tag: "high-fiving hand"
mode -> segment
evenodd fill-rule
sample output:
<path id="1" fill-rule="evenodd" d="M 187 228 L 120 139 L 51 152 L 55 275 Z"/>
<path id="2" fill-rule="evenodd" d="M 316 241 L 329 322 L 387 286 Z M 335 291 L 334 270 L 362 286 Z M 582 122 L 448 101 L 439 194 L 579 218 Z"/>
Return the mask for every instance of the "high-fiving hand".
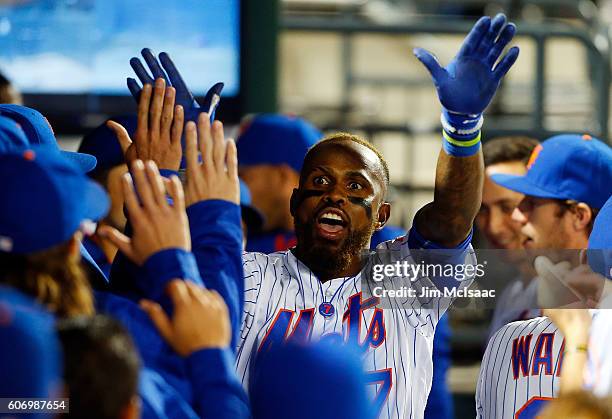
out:
<path id="1" fill-rule="evenodd" d="M 175 171 L 179 169 L 182 157 L 181 137 L 183 132 L 184 118 L 184 108 L 180 105 L 175 105 L 176 90 L 172 87 L 166 87 L 165 81 L 160 78 L 155 81 L 154 87 L 150 84 L 145 84 L 139 97 L 138 107 L 137 126 L 133 142 L 124 126 L 112 121 L 107 122 L 107 126 L 115 132 L 125 156 L 126 162 L 130 163 L 138 159 L 144 161 L 153 160 L 160 169 L 167 169 Z"/>
<path id="2" fill-rule="evenodd" d="M 465 39 L 458 53 L 446 68 L 442 67 L 434 56 L 429 52 L 418 47 L 414 51 L 415 56 L 425 65 L 432 77 L 440 102 L 445 109 L 453 113 L 475 115 L 482 113 L 491 101 L 502 79 L 517 59 L 519 52 L 518 46 L 512 47 L 505 56 L 498 61 L 502 53 L 513 37 L 516 31 L 514 23 L 507 23 L 506 16 L 499 13 L 492 21 L 490 17 L 482 17 L 474 26 Z"/>
<path id="3" fill-rule="evenodd" d="M 224 84 L 222 83 L 216 83 L 207 93 L 201 106 L 196 100 L 184 81 L 181 75 L 167 53 L 163 52 L 159 54 L 159 62 L 150 49 L 146 48 L 141 51 L 143 57 L 151 72 L 152 76 L 147 72 L 139 58 L 134 57 L 130 60 L 130 64 L 143 85 L 152 84 L 154 80 L 160 78 L 164 79 L 166 85 L 176 88 L 176 103 L 184 108 L 186 120 L 196 122 L 201 112 L 206 112 L 210 117 L 212 122 L 217 107 L 220 101 L 220 97 Z M 127 85 L 134 98 L 138 101 L 142 90 L 134 78 L 127 78 Z"/>
<path id="4" fill-rule="evenodd" d="M 191 251 L 191 243 L 189 226 L 185 208 L 183 189 L 178 176 L 173 176 L 168 180 L 161 176 L 154 162 L 150 161 L 144 163 L 140 160 L 136 160 L 132 165 L 130 174 L 126 173 L 122 180 L 123 192 L 129 220 L 133 230 L 132 238 L 128 237 L 111 226 L 101 226 L 99 232 L 103 237 L 108 239 L 123 253 L 136 264 L 142 266 L 147 259 L 154 254 L 164 249 L 177 248 Z M 172 199 L 172 204 L 168 203 L 166 196 L 166 191 Z M 135 183 L 142 206 L 139 202 L 134 188 Z"/>
<path id="5" fill-rule="evenodd" d="M 226 348 L 230 345 L 231 337 L 231 328 L 227 306 L 220 295 L 215 291 L 209 291 L 189 281 L 176 279 L 169 283 L 167 290 L 174 307 L 172 319 L 167 315 L 159 304 L 149 300 L 142 300 L 140 306 L 150 317 L 160 334 L 177 353 L 182 356 L 188 356 L 201 349 Z"/>
<path id="6" fill-rule="evenodd" d="M 187 165 L 185 194 L 187 206 L 200 201 L 217 199 L 224 200 L 239 204 L 239 189 L 237 153 L 236 146 L 232 139 L 225 140 L 222 122 L 216 121 L 211 125 L 207 113 L 202 113 L 199 118 L 197 125 L 191 121 L 186 124 L 186 148 L 185 152 Z M 201 153 L 201 164 L 199 159 L 198 147 Z"/>

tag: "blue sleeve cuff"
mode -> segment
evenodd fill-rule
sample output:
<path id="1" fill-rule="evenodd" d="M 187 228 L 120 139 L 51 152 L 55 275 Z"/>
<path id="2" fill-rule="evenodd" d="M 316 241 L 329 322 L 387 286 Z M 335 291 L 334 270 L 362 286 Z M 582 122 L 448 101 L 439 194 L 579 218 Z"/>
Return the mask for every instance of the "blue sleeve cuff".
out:
<path id="1" fill-rule="evenodd" d="M 192 354 L 186 358 L 185 363 L 193 390 L 194 400 L 194 407 L 201 417 L 222 418 L 250 418 L 251 414 L 247 395 L 235 372 L 235 359 L 230 349 L 203 349 Z"/>
<path id="2" fill-rule="evenodd" d="M 436 242 L 430 241 L 424 238 L 417 230 L 415 226 L 412 226 L 408 234 L 408 244 L 409 248 L 414 249 L 426 249 L 430 250 L 437 249 L 452 249 L 463 250 L 468 249 L 472 239 L 473 233 L 473 229 L 471 229 L 469 234 L 466 239 L 454 247 L 450 248 L 442 246 Z"/>
<path id="3" fill-rule="evenodd" d="M 240 215 L 240 207 L 239 205 L 229 201 L 218 199 L 214 199 L 210 200 L 206 200 L 197 202 L 187 207 L 186 211 L 189 217 L 199 217 L 203 215 L 210 217 L 217 217 L 218 215 L 228 211 L 236 210 Z"/>
<path id="4" fill-rule="evenodd" d="M 208 242 L 216 240 L 220 240 L 220 244 L 229 245 L 229 242 L 238 247 L 240 254 L 242 249 L 242 238 L 241 215 L 240 206 L 232 202 L 221 200 L 206 200 L 194 204 L 188 207 L 186 211 L 189 219 L 193 247 L 196 249 L 202 241 Z"/>
<path id="5" fill-rule="evenodd" d="M 190 280 L 203 287 L 203 285 L 195 259 L 192 253 L 179 248 L 171 248 L 162 250 L 149 257 L 145 262 L 143 266 L 146 275 L 140 277 L 138 281 L 146 281 L 146 283 L 140 283 L 139 288 L 146 293 L 147 297 L 158 302 L 164 294 L 166 286 L 174 278 Z"/>
<path id="6" fill-rule="evenodd" d="M 215 348 L 213 349 L 204 349 L 194 352 L 186 358 L 186 364 L 188 373 L 193 384 L 198 383 L 194 387 L 199 387 L 203 384 L 229 380 L 235 377 L 235 359 L 233 353 L 228 349 L 223 349 Z"/>

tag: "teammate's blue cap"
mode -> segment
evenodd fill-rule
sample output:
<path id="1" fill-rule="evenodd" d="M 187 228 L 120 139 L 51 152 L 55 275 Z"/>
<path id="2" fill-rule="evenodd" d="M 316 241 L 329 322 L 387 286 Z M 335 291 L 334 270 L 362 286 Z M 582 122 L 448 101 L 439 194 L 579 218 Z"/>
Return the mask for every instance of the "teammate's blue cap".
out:
<path id="1" fill-rule="evenodd" d="M 28 297 L 10 288 L 0 286 L 0 369 L 2 377 L 0 381 L 0 398 L 51 398 L 60 396 L 62 368 L 61 348 L 55 332 L 53 316 Z"/>
<path id="2" fill-rule="evenodd" d="M 87 225 L 87 221 L 97 221 L 105 215 L 109 207 L 109 201 L 103 189 L 93 181 L 89 180 L 75 164 L 63 158 L 60 154 L 45 147 L 34 147 L 23 152 L 0 155 L 0 179 L 11 179 L 2 186 L 2 205 L 0 205 L 0 251 L 23 254 L 40 251 L 65 242 L 80 228 Z"/>
<path id="3" fill-rule="evenodd" d="M 261 114 L 242 124 L 237 141 L 238 161 L 240 166 L 246 166 L 267 164 L 274 165 L 287 164 L 299 173 L 301 169 L 304 158 L 309 148 L 324 136 L 322 132 L 306 121 L 297 117 L 273 114 Z"/>
<path id="4" fill-rule="evenodd" d="M 78 149 L 78 152 L 94 156 L 97 160 L 96 168 L 88 174 L 91 176 L 98 172 L 110 169 L 114 167 L 125 163 L 124 155 L 119 142 L 114 132 L 106 126 L 106 120 L 104 123 L 85 135 Z M 134 115 L 126 115 L 109 118 L 125 127 L 129 135 L 133 138 L 137 125 L 137 117 Z"/>
<path id="5" fill-rule="evenodd" d="M 247 226 L 250 233 L 260 231 L 264 222 L 264 218 L 260 211 L 255 207 L 252 204 L 251 194 L 249 189 L 245 182 L 241 179 L 239 179 L 240 187 L 240 198 L 241 214 L 244 221 Z"/>
<path id="6" fill-rule="evenodd" d="M 0 153 L 12 152 L 22 150 L 28 147 L 28 141 L 24 132 L 18 124 L 12 119 L 0 116 Z"/>
<path id="7" fill-rule="evenodd" d="M 96 165 L 96 158 L 91 155 L 61 150 L 58 145 L 51 126 L 46 118 L 39 112 L 31 108 L 19 105 L 11 104 L 0 104 L 0 115 L 9 118 L 18 123 L 21 128 L 24 132 L 30 146 L 36 146 L 41 145 L 55 148 L 59 151 L 67 158 L 75 162 L 80 168 L 82 172 L 87 172 L 93 169 Z"/>
<path id="8" fill-rule="evenodd" d="M 588 252 L 587 252 L 589 264 L 592 270 L 599 273 L 609 279 L 612 279 L 612 195 L 610 197 L 595 219 L 592 231 L 589 237 Z"/>
<path id="9" fill-rule="evenodd" d="M 259 418 L 333 419 L 338 418 L 370 419 L 375 417 L 374 408 L 368 396 L 366 380 L 358 350 L 349 345 L 325 343 L 321 342 L 307 345 L 290 344 L 274 347 L 262 355 L 256 360 L 249 393 L 254 417 Z M 291 377 L 291 382 L 287 383 L 287 377 Z"/>
<path id="10" fill-rule="evenodd" d="M 568 200 L 583 202 L 596 209 L 601 208 L 612 193 L 612 149 L 602 142 L 588 135 L 566 134 L 551 137 L 537 146 L 533 151 L 527 165 L 527 173 L 523 176 L 501 174 L 491 175 L 492 180 L 502 186 L 515 191 L 534 197 Z"/>

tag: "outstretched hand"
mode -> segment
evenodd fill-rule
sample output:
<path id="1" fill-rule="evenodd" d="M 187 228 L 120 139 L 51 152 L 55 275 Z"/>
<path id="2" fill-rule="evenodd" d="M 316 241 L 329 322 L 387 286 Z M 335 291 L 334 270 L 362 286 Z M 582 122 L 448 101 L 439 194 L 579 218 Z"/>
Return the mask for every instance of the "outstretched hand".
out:
<path id="1" fill-rule="evenodd" d="M 148 66 L 152 76 L 146 70 L 139 58 L 134 57 L 130 60 L 130 64 L 143 86 L 147 84 L 153 84 L 153 81 L 159 78 L 163 78 L 167 86 L 173 86 L 176 90 L 176 103 L 184 108 L 185 115 L 185 119 L 189 121 L 197 121 L 199 114 L 205 111 L 213 122 L 216 109 L 220 101 L 220 97 L 224 84 L 219 82 L 212 86 L 207 93 L 201 106 L 196 100 L 184 81 L 181 75 L 167 53 L 163 52 L 159 54 L 159 62 L 150 49 L 144 48 L 141 52 L 144 59 Z M 127 78 L 127 86 L 135 100 L 139 101 L 142 90 L 137 81 L 133 78 Z"/>
<path id="2" fill-rule="evenodd" d="M 139 305 L 150 317 L 160 334 L 173 349 L 181 356 L 188 356 L 201 349 L 225 348 L 230 345 L 231 337 L 231 328 L 227 306 L 220 295 L 215 290 L 209 291 L 189 281 L 175 279 L 167 286 L 167 291 L 173 303 L 174 308 L 171 320 L 159 304 L 149 300 L 142 300 Z"/>
<path id="3" fill-rule="evenodd" d="M 132 165 L 130 174 L 126 173 L 122 180 L 122 187 L 129 218 L 133 231 L 132 238 L 128 237 L 114 228 L 106 225 L 100 227 L 99 234 L 110 241 L 123 253 L 136 264 L 140 266 L 151 256 L 164 249 L 176 248 L 191 251 L 191 243 L 189 226 L 185 208 L 183 189 L 178 176 L 173 176 L 168 180 L 161 176 L 154 162 L 150 161 L 144 163 L 140 160 L 136 160 Z M 134 186 L 134 182 L 138 191 L 138 196 L 143 205 L 139 203 Z M 166 192 L 172 199 L 172 205 L 166 199 Z"/>
<path id="4" fill-rule="evenodd" d="M 184 110 L 182 106 L 175 104 L 176 90 L 172 87 L 167 87 L 163 78 L 158 78 L 155 82 L 154 87 L 150 84 L 145 84 L 139 97 L 137 119 L 137 126 L 133 142 L 126 129 L 118 123 L 113 121 L 108 121 L 107 126 L 115 132 L 125 157 L 126 162 L 131 163 L 137 159 L 144 161 L 153 160 L 160 169 L 178 170 L 181 162 L 182 154 L 181 138 L 183 130 L 184 118 Z"/>
<path id="5" fill-rule="evenodd" d="M 187 166 L 185 191 L 187 206 L 191 205 L 200 201 L 217 199 L 224 200 L 239 204 L 239 188 L 237 154 L 236 145 L 232 139 L 226 140 L 224 136 L 223 124 L 217 120 L 211 125 L 207 114 L 203 113 L 199 117 L 197 125 L 191 121 L 186 124 L 186 146 L 185 153 Z"/>
<path id="6" fill-rule="evenodd" d="M 472 115 L 477 115 L 483 112 L 491 101 L 502 79 L 517 59 L 519 52 L 519 47 L 513 47 L 499 60 L 502 53 L 513 37 L 516 31 L 516 26 L 512 23 L 507 24 L 506 15 L 499 14 L 493 19 L 484 16 L 476 23 L 465 39 L 458 53 L 446 68 L 442 67 L 432 53 L 420 48 L 414 49 L 414 54 L 425 66 L 431 75 L 435 85 L 440 102 L 445 109 L 453 113 Z"/>

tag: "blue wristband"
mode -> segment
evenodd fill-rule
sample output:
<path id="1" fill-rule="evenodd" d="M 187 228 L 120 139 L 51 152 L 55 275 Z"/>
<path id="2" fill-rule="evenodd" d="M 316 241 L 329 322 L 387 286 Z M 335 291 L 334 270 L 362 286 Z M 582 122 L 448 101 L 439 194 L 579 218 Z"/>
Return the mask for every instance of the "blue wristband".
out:
<path id="1" fill-rule="evenodd" d="M 481 133 L 479 130 L 475 135 L 469 136 L 459 136 L 455 135 L 451 136 L 450 134 L 443 130 L 443 150 L 449 155 L 455 157 L 466 157 L 474 155 L 479 152 L 481 144 Z"/>
<path id="2" fill-rule="evenodd" d="M 443 106 L 441 116 L 441 123 L 445 131 L 452 135 L 467 136 L 472 136 L 481 129 L 483 122 L 483 118 L 481 113 L 477 114 L 463 114 L 450 111 Z"/>

